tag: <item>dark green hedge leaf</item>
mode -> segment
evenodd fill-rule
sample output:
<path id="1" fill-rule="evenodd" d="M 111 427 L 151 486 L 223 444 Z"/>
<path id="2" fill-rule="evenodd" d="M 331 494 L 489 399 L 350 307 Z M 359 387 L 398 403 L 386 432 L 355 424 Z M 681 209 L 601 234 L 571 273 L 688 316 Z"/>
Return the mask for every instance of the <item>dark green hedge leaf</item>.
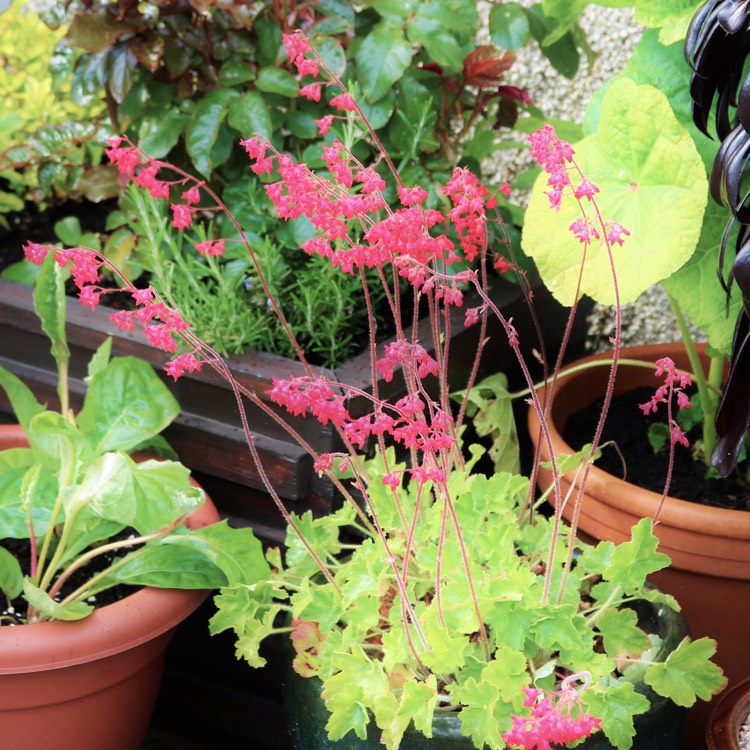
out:
<path id="1" fill-rule="evenodd" d="M 196 106 L 186 130 L 186 146 L 195 166 L 201 174 L 208 178 L 215 165 L 212 152 L 219 136 L 222 123 L 226 117 L 230 103 L 240 95 L 238 91 L 231 89 L 215 89 L 207 94 Z"/>
<path id="2" fill-rule="evenodd" d="M 227 123 L 241 134 L 243 138 L 248 138 L 257 133 L 267 138 L 271 137 L 273 130 L 271 114 L 263 97 L 258 91 L 250 91 L 232 100 L 229 106 Z"/>

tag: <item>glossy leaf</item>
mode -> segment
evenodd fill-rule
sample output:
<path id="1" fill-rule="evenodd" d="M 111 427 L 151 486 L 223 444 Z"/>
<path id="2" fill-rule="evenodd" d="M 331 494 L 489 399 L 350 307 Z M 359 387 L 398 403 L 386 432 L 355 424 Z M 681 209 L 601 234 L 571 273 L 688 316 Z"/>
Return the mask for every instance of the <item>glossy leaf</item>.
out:
<path id="1" fill-rule="evenodd" d="M 93 10 L 83 11 L 75 15 L 68 28 L 65 38 L 70 45 L 80 48 L 88 52 L 100 52 L 108 47 L 117 39 L 131 30 L 128 24 L 117 20 L 115 14 L 110 13 L 108 9 L 103 8 Z"/>
<path id="2" fill-rule="evenodd" d="M 518 50 L 527 43 L 530 37 L 529 22 L 524 9 L 519 3 L 513 2 L 498 4 L 493 4 L 490 9 L 488 21 L 491 41 L 503 50 Z"/>
<path id="3" fill-rule="evenodd" d="M 614 246 L 613 252 L 621 303 L 634 301 L 643 291 L 675 272 L 693 255 L 702 229 L 702 219 L 707 200 L 707 183 L 704 165 L 689 134 L 677 121 L 664 95 L 653 87 L 639 85 L 622 78 L 609 88 L 602 102 L 601 120 L 597 132 L 575 145 L 575 157 L 583 172 L 600 190 L 597 201 L 605 220 L 617 221 L 631 232 L 623 247 Z M 569 306 L 576 295 L 583 246 L 569 230 L 571 223 L 581 215 L 575 200 L 564 200 L 560 212 L 552 211 L 546 194 L 546 174 L 537 179 L 527 211 L 522 238 L 522 247 L 535 261 L 545 284 L 559 301 Z M 603 304 L 613 304 L 615 299 L 609 258 L 601 243 L 596 242 L 588 248 L 580 292 Z"/>
<path id="4" fill-rule="evenodd" d="M 365 98 L 372 102 L 377 101 L 385 95 L 396 82 L 400 80 L 412 62 L 412 50 L 401 29 L 381 23 L 363 40 L 356 53 L 357 75 Z"/>
<path id="5" fill-rule="evenodd" d="M 219 138 L 221 125 L 227 115 L 229 106 L 232 100 L 239 96 L 239 92 L 233 89 L 215 89 L 207 94 L 196 106 L 193 112 L 185 134 L 187 150 L 199 172 L 206 177 L 210 177 L 211 173 L 216 165 L 212 156 L 212 152 Z"/>
<path id="6" fill-rule="evenodd" d="M 166 157 L 177 143 L 189 120 L 189 116 L 183 112 L 173 110 L 161 113 L 157 116 L 150 116 L 144 117 L 140 124 L 138 142 L 140 147 L 152 158 L 159 159 Z"/>
<path id="7" fill-rule="evenodd" d="M 82 408 L 78 416 L 78 426 L 97 453 L 113 450 L 129 450 L 162 431 L 179 414 L 179 405 L 173 395 L 147 362 L 134 357 L 119 357 L 111 360 L 106 368 L 97 373 L 91 380 Z"/>
<path id="8" fill-rule="evenodd" d="M 270 112 L 267 104 L 262 95 L 255 91 L 251 91 L 231 100 L 228 111 L 228 124 L 237 131 L 246 139 L 255 133 L 270 139 L 273 134 L 273 127 Z"/>
<path id="9" fill-rule="evenodd" d="M 276 67 L 266 67 L 259 70 L 255 84 L 258 90 L 268 93 L 277 94 L 291 98 L 297 95 L 299 88 L 296 77 L 287 71 Z"/>

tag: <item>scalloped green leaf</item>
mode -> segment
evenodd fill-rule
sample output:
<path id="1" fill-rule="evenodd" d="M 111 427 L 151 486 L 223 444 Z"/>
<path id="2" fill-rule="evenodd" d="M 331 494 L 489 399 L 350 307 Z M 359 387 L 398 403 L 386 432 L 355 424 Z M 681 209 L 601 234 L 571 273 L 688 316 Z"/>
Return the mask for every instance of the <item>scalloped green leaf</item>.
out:
<path id="1" fill-rule="evenodd" d="M 604 692 L 592 689 L 584 692 L 581 697 L 585 710 L 592 715 L 601 719 L 603 731 L 612 744 L 621 750 L 627 750 L 632 747 L 635 734 L 633 719 L 634 715 L 645 713 L 649 708 L 649 702 L 647 698 L 636 691 L 631 683 L 624 683 L 616 686 L 611 686 Z"/>
<path id="2" fill-rule="evenodd" d="M 708 188 L 704 165 L 689 134 L 675 117 L 665 96 L 654 87 L 638 85 L 625 77 L 610 86 L 601 103 L 601 118 L 597 132 L 575 145 L 575 158 L 582 171 L 601 191 L 595 198 L 605 221 L 617 221 L 631 232 L 623 247 L 614 246 L 613 253 L 621 304 L 634 301 L 642 292 L 675 272 L 693 255 L 700 235 Z M 547 174 L 542 174 L 535 183 L 525 220 L 522 242 L 523 251 L 533 258 L 546 285 L 559 301 L 571 305 L 577 292 L 583 247 L 569 230 L 571 223 L 581 216 L 576 200 L 564 198 L 559 213 L 551 209 L 546 194 Z M 602 242 L 595 242 L 588 248 L 580 291 L 602 304 L 615 304 L 615 296 L 609 258 Z"/>
<path id="3" fill-rule="evenodd" d="M 635 5 L 634 21 L 643 25 L 660 29 L 660 41 L 664 44 L 670 44 L 684 39 L 690 22 L 695 12 L 705 0 L 640 0 Z"/>
<path id="4" fill-rule="evenodd" d="M 726 685 L 727 680 L 719 666 L 712 663 L 711 659 L 716 651 L 716 642 L 708 638 L 702 638 L 692 642 L 686 637 L 664 662 L 653 665 L 645 672 L 644 681 L 658 693 L 669 698 L 679 706 L 691 707 L 697 699 L 708 700 Z"/>

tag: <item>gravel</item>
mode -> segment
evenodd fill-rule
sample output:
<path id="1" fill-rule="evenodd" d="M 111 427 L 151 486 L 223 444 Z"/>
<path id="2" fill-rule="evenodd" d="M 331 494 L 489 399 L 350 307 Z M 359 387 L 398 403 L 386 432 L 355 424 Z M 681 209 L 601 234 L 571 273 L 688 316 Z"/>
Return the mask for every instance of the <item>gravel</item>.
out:
<path id="1" fill-rule="evenodd" d="M 644 29 L 633 21 L 633 9 L 611 9 L 590 4 L 579 19 L 590 46 L 598 55 L 591 66 L 583 55 L 577 76 L 570 80 L 556 72 L 534 42 L 519 50 L 517 59 L 507 76 L 507 82 L 524 88 L 530 93 L 535 105 L 551 118 L 560 118 L 580 123 L 593 94 L 625 66 Z M 680 337 L 661 286 L 655 286 L 645 292 L 636 302 L 623 306 L 622 345 L 674 341 Z M 612 308 L 596 305 L 587 320 L 588 334 L 586 349 L 599 351 L 611 348 L 609 341 L 614 329 L 614 312 Z M 510 149 L 500 153 L 491 167 L 497 180 L 510 179 L 532 165 L 526 151 Z M 518 140 L 518 133 L 510 132 L 508 140 Z M 534 0 L 520 0 L 521 5 L 530 6 Z"/>

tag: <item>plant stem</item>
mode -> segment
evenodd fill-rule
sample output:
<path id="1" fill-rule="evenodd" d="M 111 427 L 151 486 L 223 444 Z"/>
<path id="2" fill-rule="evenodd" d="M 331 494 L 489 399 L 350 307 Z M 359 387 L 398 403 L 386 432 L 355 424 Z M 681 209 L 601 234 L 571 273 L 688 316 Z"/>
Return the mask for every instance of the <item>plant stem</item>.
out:
<path id="1" fill-rule="evenodd" d="M 672 311 L 691 366 L 694 381 L 696 385 L 700 396 L 703 415 L 702 431 L 704 460 L 707 466 L 710 462 L 710 457 L 717 440 L 714 423 L 718 402 L 718 393 L 721 387 L 721 380 L 724 368 L 724 357 L 720 355 L 710 357 L 709 375 L 707 379 L 696 345 L 690 333 L 687 320 L 677 300 L 667 292 L 667 298 Z"/>

